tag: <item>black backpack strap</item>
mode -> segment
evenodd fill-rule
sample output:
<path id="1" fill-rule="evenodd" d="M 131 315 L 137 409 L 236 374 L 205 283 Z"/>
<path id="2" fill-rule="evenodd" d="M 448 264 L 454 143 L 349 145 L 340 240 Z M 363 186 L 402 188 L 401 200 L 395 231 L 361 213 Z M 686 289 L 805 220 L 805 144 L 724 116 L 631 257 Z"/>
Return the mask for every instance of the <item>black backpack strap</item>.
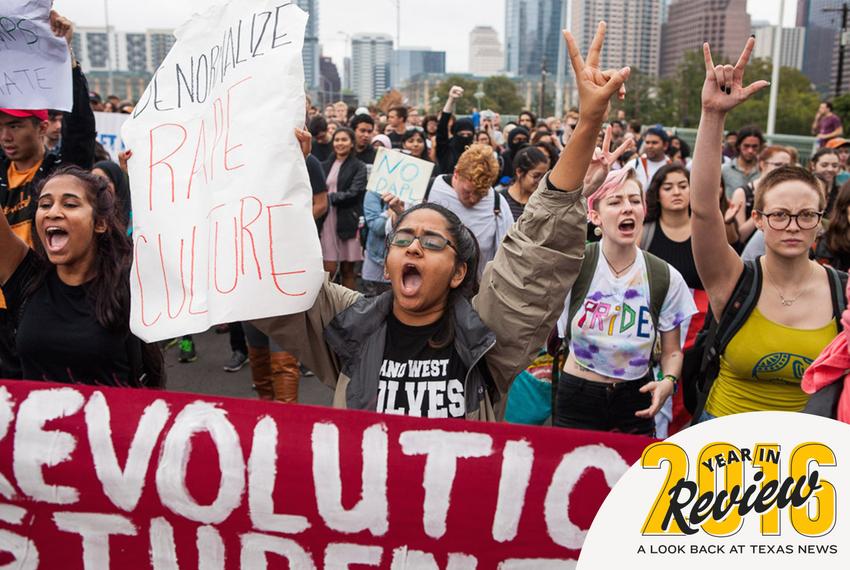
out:
<path id="1" fill-rule="evenodd" d="M 500 215 L 501 211 L 501 194 L 494 189 L 494 209 L 493 207 L 494 216 Z"/>
<path id="2" fill-rule="evenodd" d="M 759 258 L 753 261 L 744 263 L 743 271 L 718 321 L 714 317 L 710 307 L 706 318 L 708 329 L 704 352 L 698 375 L 704 382 L 696 387 L 699 389 L 698 402 L 693 416 L 695 420 L 700 417 L 719 369 L 719 360 L 726 347 L 746 321 L 758 302 L 762 285 L 762 271 Z"/>
<path id="3" fill-rule="evenodd" d="M 848 277 L 847 273 L 839 271 L 829 266 L 825 266 L 828 275 L 830 286 L 832 301 L 833 313 L 839 332 L 843 330 L 841 320 L 842 314 L 847 307 L 847 303 L 845 295 Z"/>
<path id="4" fill-rule="evenodd" d="M 650 293 L 650 311 L 654 322 L 653 323 L 657 330 L 659 318 L 669 289 L 670 279 L 670 268 L 669 264 L 656 256 L 646 251 L 642 251 L 644 258 L 646 267 Z"/>

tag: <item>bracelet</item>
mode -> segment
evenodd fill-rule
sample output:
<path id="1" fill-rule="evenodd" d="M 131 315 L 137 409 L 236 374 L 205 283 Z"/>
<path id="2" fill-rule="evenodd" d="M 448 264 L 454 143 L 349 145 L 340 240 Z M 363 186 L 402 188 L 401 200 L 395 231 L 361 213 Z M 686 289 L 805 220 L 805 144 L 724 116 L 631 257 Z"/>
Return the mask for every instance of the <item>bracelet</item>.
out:
<path id="1" fill-rule="evenodd" d="M 670 374 L 666 374 L 656 381 L 661 382 L 668 379 L 672 382 L 674 391 L 673 392 L 674 396 L 678 391 L 678 378 L 674 375 Z"/>

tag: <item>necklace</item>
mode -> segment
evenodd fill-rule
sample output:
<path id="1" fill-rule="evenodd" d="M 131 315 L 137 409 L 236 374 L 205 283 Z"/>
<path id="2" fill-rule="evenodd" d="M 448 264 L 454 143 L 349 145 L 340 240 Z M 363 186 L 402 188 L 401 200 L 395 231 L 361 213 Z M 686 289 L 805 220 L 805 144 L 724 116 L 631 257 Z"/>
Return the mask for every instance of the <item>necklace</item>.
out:
<path id="1" fill-rule="evenodd" d="M 765 271 L 771 284 L 779 295 L 782 305 L 786 307 L 791 307 L 794 303 L 806 289 L 810 281 L 811 275 L 814 270 L 814 266 L 810 264 L 809 278 L 806 279 L 802 287 L 793 298 L 786 298 L 773 279 L 771 273 L 767 269 L 765 264 Z"/>
<path id="2" fill-rule="evenodd" d="M 636 254 L 634 259 L 626 266 L 622 270 L 617 270 L 610 261 L 605 254 L 603 249 L 600 245 L 600 250 L 602 253 L 603 257 L 609 266 L 615 277 L 619 277 L 625 272 L 633 266 L 637 258 Z"/>

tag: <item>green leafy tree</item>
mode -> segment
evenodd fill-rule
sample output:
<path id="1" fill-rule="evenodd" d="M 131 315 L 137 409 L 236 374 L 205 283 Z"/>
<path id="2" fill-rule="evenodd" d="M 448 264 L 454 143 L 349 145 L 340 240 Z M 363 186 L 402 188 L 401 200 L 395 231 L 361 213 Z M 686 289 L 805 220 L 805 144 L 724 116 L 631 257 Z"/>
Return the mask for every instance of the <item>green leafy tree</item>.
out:
<path id="1" fill-rule="evenodd" d="M 470 78 L 457 75 L 450 75 L 444 81 L 440 83 L 436 90 L 436 94 L 439 100 L 436 108 L 441 109 L 448 97 L 448 91 L 452 86 L 457 85 L 464 89 L 464 94 L 462 98 L 457 101 L 456 114 L 467 114 L 471 113 L 473 108 L 477 106 L 477 102 L 474 95 L 478 88 L 478 83 Z"/>
<path id="2" fill-rule="evenodd" d="M 843 124 L 845 127 L 845 137 L 850 131 L 850 93 L 846 93 L 832 99 L 834 111 L 842 120 Z M 814 119 L 815 112 L 813 112 L 809 123 Z"/>
<path id="3" fill-rule="evenodd" d="M 518 114 L 522 109 L 524 102 L 519 94 L 516 83 L 507 77 L 503 76 L 491 76 L 482 82 L 482 88 L 485 95 L 482 101 L 482 107 L 503 114 Z"/>

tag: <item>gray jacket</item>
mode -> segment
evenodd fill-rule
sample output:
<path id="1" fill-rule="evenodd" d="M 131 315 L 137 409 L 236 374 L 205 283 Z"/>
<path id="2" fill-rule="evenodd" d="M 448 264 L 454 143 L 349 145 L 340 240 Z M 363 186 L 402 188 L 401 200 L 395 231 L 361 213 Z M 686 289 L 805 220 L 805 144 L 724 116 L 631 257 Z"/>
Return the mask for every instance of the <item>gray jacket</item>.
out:
<path id="1" fill-rule="evenodd" d="M 479 292 L 471 303 L 462 302 L 455 306 L 455 349 L 469 369 L 465 386 L 467 417 L 471 419 L 494 420 L 501 416 L 504 398 L 514 377 L 527 367 L 545 341 L 562 310 L 566 296 L 577 276 L 584 256 L 586 227 L 586 206 L 579 189 L 569 192 L 548 188 L 548 175 L 530 199 L 521 218 L 511 227 L 494 259 L 485 269 Z M 376 410 L 378 378 L 385 345 L 386 317 L 392 308 L 392 293 L 369 300 L 346 288 L 326 282 L 311 309 L 306 312 L 254 321 L 255 325 L 296 356 L 322 380 L 335 388 L 334 406 Z"/>

